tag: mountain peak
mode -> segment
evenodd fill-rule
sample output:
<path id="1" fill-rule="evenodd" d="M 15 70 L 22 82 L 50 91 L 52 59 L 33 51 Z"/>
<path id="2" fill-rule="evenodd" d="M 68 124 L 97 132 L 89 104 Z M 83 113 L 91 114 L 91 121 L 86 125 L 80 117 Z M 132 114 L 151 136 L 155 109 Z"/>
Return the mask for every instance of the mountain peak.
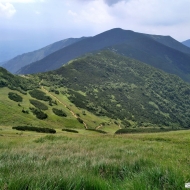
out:
<path id="1" fill-rule="evenodd" d="M 188 47 L 190 47 L 190 38 L 189 40 L 184 41 L 181 43 Z"/>

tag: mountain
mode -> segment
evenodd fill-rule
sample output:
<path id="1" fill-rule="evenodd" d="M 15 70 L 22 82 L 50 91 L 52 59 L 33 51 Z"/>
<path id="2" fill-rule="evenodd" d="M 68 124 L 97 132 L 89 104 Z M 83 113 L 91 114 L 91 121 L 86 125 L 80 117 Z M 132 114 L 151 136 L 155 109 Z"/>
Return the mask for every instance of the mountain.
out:
<path id="1" fill-rule="evenodd" d="M 49 92 L 49 89 L 40 85 L 40 78 L 36 75 L 18 76 L 10 73 L 5 69 L 0 67 L 0 92 L 1 90 L 0 99 L 0 116 L 1 126 L 27 126 L 51 128 L 61 129 L 66 128 L 90 129 L 94 129 L 99 126 L 103 123 L 107 125 L 112 128 L 114 133 L 119 127 L 114 122 L 110 123 L 110 118 L 105 117 L 101 118 L 87 111 L 78 108 L 68 100 L 66 96 L 61 93 L 57 93 Z"/>
<path id="2" fill-rule="evenodd" d="M 8 70 L 8 71 L 12 73 L 16 73 L 19 69 L 33 62 L 35 62 L 42 59 L 52 53 L 58 50 L 84 39 L 84 37 L 80 38 L 70 38 L 56 42 L 52 44 L 38 50 L 32 52 L 21 54 L 23 55 L 19 55 L 8 61 L 3 64 L 2 67 L 3 67 Z"/>
<path id="3" fill-rule="evenodd" d="M 190 47 L 190 38 L 189 40 L 184 41 L 181 43 L 188 47 Z"/>
<path id="4" fill-rule="evenodd" d="M 128 30 L 124 30 L 117 28 L 102 33 L 93 37 L 88 38 L 66 47 L 53 53 L 41 60 L 24 67 L 18 72 L 22 74 L 35 73 L 48 71 L 56 69 L 60 67 L 64 64 L 73 59 L 81 56 L 87 53 L 103 49 L 112 49 L 123 55 L 128 56 L 147 63 L 163 70 L 170 73 L 175 74 L 187 81 L 190 81 L 189 70 L 190 72 L 190 48 L 183 45 L 172 38 L 167 36 L 162 36 L 150 35 L 138 33 Z"/>
<path id="5" fill-rule="evenodd" d="M 33 80 L 29 78 L 13 75 L 10 73 L 5 69 L 1 67 L 0 68 L 0 88 L 5 87 L 7 87 L 13 90 L 16 90 L 21 92 L 22 93 L 26 93 L 26 91 L 31 89 L 36 88 L 39 86 L 38 83 L 37 83 Z"/>
<path id="6" fill-rule="evenodd" d="M 149 35 L 150 37 L 156 41 L 165 45 L 172 48 L 182 52 L 185 53 L 190 54 L 190 48 L 186 46 L 178 41 L 174 39 L 170 36 L 153 35 Z"/>
<path id="7" fill-rule="evenodd" d="M 2 61 L 4 62 L 0 62 L 0 66 L 6 63 L 6 61 Z"/>
<path id="8" fill-rule="evenodd" d="M 137 127 L 143 126 L 143 127 L 155 125 L 175 127 L 190 127 L 190 85 L 185 82 L 178 77 L 164 72 L 146 64 L 130 58 L 125 57 L 111 51 L 101 51 L 94 54 L 90 54 L 74 60 L 63 66 L 60 69 L 45 73 L 38 74 L 38 76 L 43 82 L 43 84 L 48 86 L 53 91 L 60 90 L 63 96 L 67 96 L 71 102 L 81 109 L 85 109 L 93 113 L 98 116 L 106 116 L 121 122 L 122 127 L 136 126 Z"/>
<path id="9" fill-rule="evenodd" d="M 139 60 L 157 68 L 158 68 L 166 72 L 177 75 L 183 79 L 184 80 L 190 82 L 190 75 L 189 77 L 190 69 L 190 54 L 187 54 L 172 48 L 170 48 L 150 38 L 146 38 L 142 36 L 141 38 L 135 39 L 130 42 L 126 44 L 121 44 L 117 45 L 107 48 L 113 51 L 126 56 Z"/>

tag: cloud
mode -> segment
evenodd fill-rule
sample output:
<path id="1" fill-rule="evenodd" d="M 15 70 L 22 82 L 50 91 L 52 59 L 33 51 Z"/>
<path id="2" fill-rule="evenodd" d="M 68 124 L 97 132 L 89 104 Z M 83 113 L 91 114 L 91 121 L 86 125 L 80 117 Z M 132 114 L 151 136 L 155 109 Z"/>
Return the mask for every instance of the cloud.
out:
<path id="1" fill-rule="evenodd" d="M 30 3 L 35 2 L 35 0 L 0 0 L 0 3 Z"/>
<path id="2" fill-rule="evenodd" d="M 9 3 L 5 3 L 5 4 L 0 3 L 0 18 L 11 18 L 16 12 L 16 10 L 13 5 Z"/>
<path id="3" fill-rule="evenodd" d="M 126 2 L 130 0 L 104 0 L 104 2 L 110 6 L 111 6 L 118 3 L 119 2 L 124 1 L 122 2 Z"/>

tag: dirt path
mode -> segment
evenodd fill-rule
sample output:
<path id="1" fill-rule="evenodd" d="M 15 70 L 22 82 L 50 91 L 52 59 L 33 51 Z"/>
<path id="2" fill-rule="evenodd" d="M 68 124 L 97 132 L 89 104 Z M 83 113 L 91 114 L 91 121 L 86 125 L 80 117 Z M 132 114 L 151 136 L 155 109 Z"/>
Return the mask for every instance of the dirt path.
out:
<path id="1" fill-rule="evenodd" d="M 52 94 L 47 90 L 40 84 L 41 82 L 39 84 L 42 89 L 43 90 L 48 94 L 55 99 L 66 108 L 69 110 L 73 117 L 77 118 L 75 119 L 79 118 L 68 106 L 61 101 L 55 96 Z M 83 120 L 83 124 L 86 129 L 88 129 L 87 125 Z"/>
<path id="2" fill-rule="evenodd" d="M 103 126 L 101 125 L 100 125 L 96 127 L 96 131 L 97 130 Z"/>

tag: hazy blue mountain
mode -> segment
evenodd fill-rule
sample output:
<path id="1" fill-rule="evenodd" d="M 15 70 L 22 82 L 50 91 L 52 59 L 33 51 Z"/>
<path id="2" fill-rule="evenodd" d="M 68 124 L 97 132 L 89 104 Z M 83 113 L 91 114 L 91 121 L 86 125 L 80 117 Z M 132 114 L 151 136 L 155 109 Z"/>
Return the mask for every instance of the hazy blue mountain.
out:
<path id="1" fill-rule="evenodd" d="M 45 47 L 35 51 L 16 56 L 16 57 L 8 61 L 4 64 L 2 66 L 10 72 L 12 73 L 16 73 L 20 68 L 25 66 L 29 64 L 37 61 L 42 59 L 48 55 L 58 50 L 74 43 L 83 39 L 84 39 L 84 37 L 82 38 L 71 38 L 59 41 Z"/>
<path id="2" fill-rule="evenodd" d="M 189 40 L 184 41 L 181 43 L 188 47 L 190 47 L 190 38 Z"/>
<path id="3" fill-rule="evenodd" d="M 0 62 L 4 62 L 9 60 L 15 57 L 24 53 L 33 51 L 42 47 L 43 47 L 40 42 L 36 41 L 28 40 L 30 41 L 23 39 L 25 40 L 20 40 L 21 39 L 17 40 L 7 40 L 9 41 L 4 40 L 0 40 Z"/>
<path id="4" fill-rule="evenodd" d="M 186 53 L 190 54 L 190 48 L 181 43 L 170 36 L 166 36 L 154 35 L 149 35 L 150 37 L 158 42 L 159 42 L 167 46 L 180 51 L 184 53 Z"/>
<path id="5" fill-rule="evenodd" d="M 2 61 L 4 62 L 0 62 L 0 66 L 6 63 L 6 61 Z"/>
<path id="6" fill-rule="evenodd" d="M 56 69 L 60 67 L 67 62 L 80 56 L 87 53 L 107 48 L 116 51 L 120 54 L 131 57 L 144 62 L 170 73 L 175 74 L 187 81 L 190 81 L 189 70 L 190 72 L 190 57 L 189 48 L 183 45 L 172 38 L 168 36 L 163 36 L 150 35 L 139 33 L 134 32 L 129 30 L 124 30 L 117 28 L 102 33 L 95 36 L 80 41 L 64 48 L 53 53 L 41 60 L 26 66 L 21 69 L 18 73 L 23 74 L 35 73 L 48 71 Z"/>

